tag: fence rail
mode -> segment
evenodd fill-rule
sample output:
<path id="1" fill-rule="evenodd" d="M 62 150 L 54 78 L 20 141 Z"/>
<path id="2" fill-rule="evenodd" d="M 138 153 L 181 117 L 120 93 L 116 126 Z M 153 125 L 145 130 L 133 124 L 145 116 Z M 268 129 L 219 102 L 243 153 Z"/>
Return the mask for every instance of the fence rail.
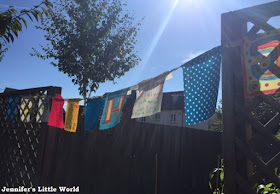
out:
<path id="1" fill-rule="evenodd" d="M 217 159 L 221 152 L 221 134 L 212 132 L 194 129 L 139 123 L 130 118 L 134 101 L 133 94 L 126 102 L 121 123 L 117 126 L 108 130 L 88 132 L 84 130 L 84 123 L 83 116 L 79 115 L 79 120 L 77 133 L 70 133 L 60 129 L 46 126 L 46 123 L 36 119 L 37 109 L 28 121 L 21 114 L 17 114 L 14 122 L 7 121 L 7 110 L 11 96 L 18 95 L 23 103 L 22 98 L 28 96 L 43 96 L 47 94 L 52 97 L 56 93 L 60 93 L 60 88 L 55 88 L 56 92 L 46 87 L 47 93 L 40 89 L 16 92 L 5 94 L 0 94 L 0 109 L 2 121 L 0 127 L 0 159 L 1 163 L 0 178 L 1 184 L 8 186 L 60 186 L 79 186 L 80 193 L 136 193 L 158 193 L 162 194 L 173 193 L 210 193 L 208 185 L 210 171 L 217 165 Z M 17 109 L 20 113 L 19 104 Z"/>

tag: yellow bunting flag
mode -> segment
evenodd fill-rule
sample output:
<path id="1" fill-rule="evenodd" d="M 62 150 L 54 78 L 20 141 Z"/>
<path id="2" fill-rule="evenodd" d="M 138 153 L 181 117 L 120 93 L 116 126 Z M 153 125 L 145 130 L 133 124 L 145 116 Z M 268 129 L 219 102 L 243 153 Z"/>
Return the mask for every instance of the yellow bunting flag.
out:
<path id="1" fill-rule="evenodd" d="M 76 132 L 78 120 L 79 108 L 79 99 L 70 99 L 72 100 L 68 100 L 66 112 L 65 123 L 65 130 L 71 132 Z"/>

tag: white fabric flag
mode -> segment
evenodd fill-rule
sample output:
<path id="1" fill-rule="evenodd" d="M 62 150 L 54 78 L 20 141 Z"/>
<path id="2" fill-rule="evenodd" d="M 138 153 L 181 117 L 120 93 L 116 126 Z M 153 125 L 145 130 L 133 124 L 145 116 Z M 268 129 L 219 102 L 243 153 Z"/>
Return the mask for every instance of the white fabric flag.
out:
<path id="1" fill-rule="evenodd" d="M 146 80 L 143 81 L 138 84 L 139 86 L 138 90 L 136 92 L 136 97 L 131 118 L 138 118 L 152 115 L 161 111 L 162 98 L 163 94 L 163 86 L 166 78 L 170 73 L 171 72 L 166 72 L 156 77 Z"/>

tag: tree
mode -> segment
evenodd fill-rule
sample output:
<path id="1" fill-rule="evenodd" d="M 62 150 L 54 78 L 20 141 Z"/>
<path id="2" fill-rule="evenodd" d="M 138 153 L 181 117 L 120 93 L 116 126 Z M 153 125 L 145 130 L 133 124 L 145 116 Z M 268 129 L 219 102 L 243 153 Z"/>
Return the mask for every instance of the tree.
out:
<path id="1" fill-rule="evenodd" d="M 45 47 L 41 45 L 41 52 L 35 49 L 31 55 L 45 59 L 52 58 L 56 61 L 51 63 L 65 74 L 72 78 L 72 82 L 76 85 L 79 85 L 79 91 L 85 102 L 87 94 L 89 97 L 92 91 L 94 92 L 98 89 L 99 84 L 109 80 L 114 81 L 114 79 L 123 76 L 128 70 L 136 65 L 140 59 L 134 51 L 134 46 L 136 42 L 136 36 L 140 26 L 140 22 L 133 24 L 134 18 L 128 11 L 124 11 L 126 5 L 119 0 L 58 0 L 54 5 L 52 14 L 47 19 L 42 22 L 43 29 L 48 33 L 44 36 L 48 43 Z"/>
<path id="2" fill-rule="evenodd" d="M 23 9 L 19 12 L 12 6 L 10 6 L 8 10 L 4 12 L 0 13 L 0 63 L 4 57 L 4 53 L 8 50 L 8 47 L 9 43 L 13 42 L 16 37 L 18 37 L 18 33 L 22 31 L 22 27 L 23 23 L 26 28 L 27 28 L 27 22 L 25 18 L 28 17 L 32 22 L 35 18 L 37 22 L 38 20 L 43 18 L 43 15 L 48 15 L 52 7 L 52 5 L 48 0 L 44 0 L 44 1 L 30 9 L 29 10 Z"/>
<path id="3" fill-rule="evenodd" d="M 220 104 L 216 109 L 215 113 L 212 120 L 214 121 L 210 124 L 209 129 L 211 131 L 219 132 L 223 132 L 223 120 L 222 105 L 222 100 L 219 101 Z"/>
<path id="4" fill-rule="evenodd" d="M 217 109 L 216 107 L 215 116 L 214 114 L 215 119 L 214 123 L 209 126 L 209 129 L 210 131 L 223 132 L 223 122 L 222 107 L 218 105 Z M 221 100 L 220 103 L 222 104 Z"/>

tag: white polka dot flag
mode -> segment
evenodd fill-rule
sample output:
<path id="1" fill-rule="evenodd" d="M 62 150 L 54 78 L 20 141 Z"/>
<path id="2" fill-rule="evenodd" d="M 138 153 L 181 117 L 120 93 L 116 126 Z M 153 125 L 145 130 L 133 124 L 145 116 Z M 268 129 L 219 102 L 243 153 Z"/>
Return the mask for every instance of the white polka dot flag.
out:
<path id="1" fill-rule="evenodd" d="M 195 124 L 203 122 L 207 120 L 214 115 L 216 107 L 217 99 L 219 84 L 220 73 L 221 55 L 221 47 L 219 46 L 199 56 L 183 65 L 184 86 L 185 106 L 186 123 L 189 125 Z"/>

